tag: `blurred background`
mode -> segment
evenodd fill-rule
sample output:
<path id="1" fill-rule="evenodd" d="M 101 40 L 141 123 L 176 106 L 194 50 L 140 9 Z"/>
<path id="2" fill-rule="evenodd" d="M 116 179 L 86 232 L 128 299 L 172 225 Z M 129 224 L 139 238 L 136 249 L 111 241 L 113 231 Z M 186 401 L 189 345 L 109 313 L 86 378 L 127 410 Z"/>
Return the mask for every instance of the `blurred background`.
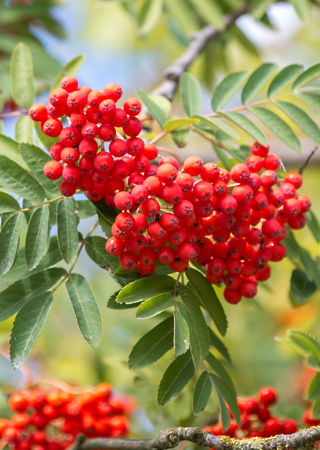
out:
<path id="1" fill-rule="evenodd" d="M 33 57 L 39 100 L 46 102 L 49 87 L 57 74 L 65 64 L 77 55 L 85 54 L 85 60 L 78 72 L 79 84 L 87 85 L 94 89 L 101 89 L 110 81 L 121 85 L 125 98 L 135 95 L 137 88 L 149 93 L 162 83 L 164 69 L 174 60 L 182 54 L 188 43 L 188 34 L 211 22 L 219 28 L 223 13 L 240 7 L 249 2 L 234 0 L 212 2 L 217 8 L 216 13 L 208 16 L 196 8 L 197 0 L 60 0 L 0 0 L 0 80 L 6 100 L 6 112 L 13 108 L 9 91 L 9 58 L 14 47 L 21 41 L 29 44 Z M 108 381 L 120 392 L 134 395 L 137 400 L 138 411 L 132 432 L 139 434 L 154 434 L 155 430 L 167 426 L 200 424 L 204 425 L 212 420 L 218 407 L 214 395 L 205 413 L 195 419 L 191 414 L 192 389 L 186 389 L 175 402 L 164 407 L 156 406 L 156 392 L 161 372 L 167 367 L 172 354 L 142 371 L 128 371 L 127 360 L 133 344 L 147 331 L 157 324 L 159 319 L 136 321 L 133 310 L 119 311 L 107 309 L 107 299 L 118 287 L 105 270 L 97 268 L 84 253 L 77 264 L 76 270 L 88 277 L 103 315 L 104 325 L 104 339 L 97 350 L 90 349 L 80 334 L 65 288 L 59 290 L 44 330 L 26 366 L 14 372 L 7 358 L 8 333 L 12 324 L 10 320 L 0 325 L 0 387 L 3 393 L 0 397 L 0 417 L 6 415 L 6 394 L 29 383 L 62 381 L 69 384 L 89 386 L 102 381 Z M 279 411 L 297 418 L 305 404 L 302 399 L 303 389 L 311 375 L 303 366 L 301 359 L 275 340 L 275 336 L 285 336 L 287 328 L 299 328 L 319 336 L 319 291 L 307 304 L 293 309 L 288 296 L 291 266 L 288 260 L 276 265 L 271 278 L 260 290 L 258 297 L 253 300 L 244 299 L 237 307 L 223 302 L 229 319 L 229 329 L 225 341 L 234 362 L 227 367 L 235 382 L 239 394 L 246 395 L 254 393 L 264 385 L 271 385 L 280 390 Z M 204 98 L 203 113 L 210 113 L 210 93 L 217 82 L 230 71 L 255 69 L 262 61 L 276 62 L 281 68 L 293 62 L 308 66 L 319 62 L 320 8 L 310 2 L 277 2 L 252 16 L 248 14 L 240 17 L 234 26 L 209 45 L 192 67 L 191 72 L 201 80 Z M 303 155 L 296 155 L 273 137 L 270 141 L 271 150 L 281 156 L 287 171 L 297 170 L 316 145 L 310 140 L 300 136 L 303 144 Z M 319 150 L 305 171 L 303 192 L 311 197 L 315 214 L 320 215 Z M 186 148 L 177 150 L 171 140 L 163 141 L 163 145 L 180 152 L 183 157 L 196 153 L 208 161 L 214 158 L 211 146 L 193 137 Z M 308 229 L 297 232 L 297 238 L 315 257 L 320 251 Z M 12 137 L 14 126 L 14 118 L 3 120 L 3 133 Z M 84 232 L 93 225 L 92 219 L 85 219 L 79 231 Z M 173 113 L 180 116 L 182 111 L 177 100 L 173 106 Z M 319 124 L 319 114 L 313 108 L 310 113 Z M 0 285 L 2 291 L 10 280 L 4 278 Z"/>

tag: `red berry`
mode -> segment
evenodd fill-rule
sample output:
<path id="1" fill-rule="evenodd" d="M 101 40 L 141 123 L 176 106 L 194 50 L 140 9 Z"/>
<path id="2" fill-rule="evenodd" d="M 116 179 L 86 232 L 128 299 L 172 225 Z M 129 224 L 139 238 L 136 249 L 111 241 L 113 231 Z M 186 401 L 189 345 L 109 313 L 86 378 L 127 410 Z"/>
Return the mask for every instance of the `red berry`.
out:
<path id="1" fill-rule="evenodd" d="M 252 154 L 255 155 L 262 157 L 266 157 L 269 151 L 269 146 L 263 147 L 260 143 L 256 142 L 252 144 L 251 149 Z"/>
<path id="2" fill-rule="evenodd" d="M 78 88 L 78 83 L 77 79 L 73 76 L 68 75 L 68 76 L 63 77 L 60 83 L 61 88 L 62 88 L 68 92 L 70 93 L 74 91 Z"/>
<path id="3" fill-rule="evenodd" d="M 46 177 L 50 178 L 48 179 L 56 180 L 60 178 L 62 174 L 63 168 L 62 164 L 60 162 L 56 161 L 52 160 L 54 161 L 48 161 L 45 165 L 43 169 L 43 171 Z"/>
<path id="4" fill-rule="evenodd" d="M 47 109 L 45 105 L 40 103 L 39 103 L 31 106 L 28 113 L 29 113 L 30 118 L 35 121 L 42 122 L 46 120 L 47 118 Z"/>
<path id="5" fill-rule="evenodd" d="M 204 165 L 203 161 L 198 157 L 196 156 L 189 156 L 185 161 L 183 165 L 184 172 L 192 176 L 195 176 L 200 175 L 202 169 Z"/>

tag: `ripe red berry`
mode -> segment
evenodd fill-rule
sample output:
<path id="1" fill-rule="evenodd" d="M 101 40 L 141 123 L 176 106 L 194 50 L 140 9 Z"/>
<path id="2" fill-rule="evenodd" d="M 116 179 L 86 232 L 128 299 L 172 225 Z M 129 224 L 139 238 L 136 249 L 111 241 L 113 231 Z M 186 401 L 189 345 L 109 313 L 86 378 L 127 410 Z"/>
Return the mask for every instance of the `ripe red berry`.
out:
<path id="1" fill-rule="evenodd" d="M 63 128 L 63 126 L 60 120 L 51 118 L 45 121 L 42 127 L 42 129 L 43 133 L 51 137 L 58 137 L 61 132 Z"/>
<path id="2" fill-rule="evenodd" d="M 29 113 L 30 118 L 35 121 L 42 122 L 46 120 L 48 115 L 46 106 L 43 104 L 39 103 L 31 106 L 28 113 Z"/>
<path id="3" fill-rule="evenodd" d="M 252 144 L 251 149 L 252 154 L 255 155 L 259 156 L 263 158 L 266 157 L 269 151 L 269 146 L 265 147 L 260 144 L 261 143 L 256 142 Z"/>
<path id="4" fill-rule="evenodd" d="M 184 172 L 192 176 L 195 176 L 200 175 L 202 169 L 204 165 L 203 161 L 198 157 L 196 156 L 189 156 L 185 161 L 183 165 Z"/>
<path id="5" fill-rule="evenodd" d="M 62 164 L 60 162 L 56 161 L 48 161 L 45 165 L 43 169 L 43 171 L 46 177 L 50 178 L 48 179 L 56 180 L 60 178 L 62 174 L 63 168 Z"/>
<path id="6" fill-rule="evenodd" d="M 78 83 L 77 79 L 73 76 L 68 75 L 68 76 L 63 77 L 60 83 L 61 88 L 62 88 L 68 92 L 70 93 L 74 91 L 78 88 Z"/>

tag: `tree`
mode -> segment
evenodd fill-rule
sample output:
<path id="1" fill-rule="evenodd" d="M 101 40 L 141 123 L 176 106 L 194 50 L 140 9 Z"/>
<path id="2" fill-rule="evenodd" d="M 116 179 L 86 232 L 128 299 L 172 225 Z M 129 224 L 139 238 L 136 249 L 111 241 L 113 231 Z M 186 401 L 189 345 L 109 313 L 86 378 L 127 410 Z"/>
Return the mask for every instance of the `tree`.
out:
<path id="1" fill-rule="evenodd" d="M 136 318 L 159 317 L 158 324 L 138 340 L 129 357 L 129 368 L 141 369 L 157 361 L 173 348 L 174 356 L 161 378 L 157 398 L 160 406 L 177 397 L 191 379 L 196 379 L 192 403 L 195 416 L 204 410 L 214 389 L 218 397 L 223 431 L 228 429 L 232 414 L 239 426 L 240 416 L 234 384 L 219 358 L 231 359 L 222 338 L 227 333 L 227 319 L 221 299 L 236 305 L 243 297 L 255 298 L 258 284 L 270 277 L 269 261 L 278 262 L 287 254 L 293 264 L 290 298 L 294 307 L 303 304 L 320 288 L 319 260 L 299 244 L 293 232 L 307 225 L 318 243 L 320 238 L 319 224 L 307 196 L 295 194 L 302 184 L 302 174 L 308 162 L 297 172 L 283 173 L 279 156 L 269 153 L 268 141 L 262 128 L 270 131 L 290 149 L 301 152 L 301 145 L 292 124 L 319 145 L 320 130 L 310 111 L 310 107 L 319 108 L 319 63 L 305 69 L 300 63 L 281 68 L 272 63 L 263 63 L 254 70 L 228 73 L 215 87 L 211 100 L 212 113 L 201 115 L 202 95 L 199 81 L 187 71 L 194 61 L 215 41 L 235 32 L 240 37 L 235 20 L 248 12 L 265 22 L 268 1 L 231 6 L 226 2 L 191 1 L 198 27 L 184 53 L 167 69 L 164 83 L 153 93 L 137 92 L 144 108 L 140 116 L 141 102 L 135 98 L 126 99 L 121 109 L 115 107 L 122 94 L 119 85 L 109 84 L 102 92 L 79 86 L 74 76 L 82 61 L 82 56 L 73 59 L 56 75 L 51 86 L 49 110 L 42 104 L 33 104 L 35 96 L 31 52 L 23 41 L 13 49 L 10 66 L 10 84 L 12 97 L 17 107 L 16 141 L 1 134 L 0 164 L 1 208 L 0 257 L 1 275 L 10 277 L 10 285 L 0 293 L 0 317 L 2 322 L 16 314 L 10 337 L 10 355 L 13 368 L 19 368 L 25 363 L 47 319 L 55 293 L 62 285 L 66 286 L 83 338 L 95 349 L 101 342 L 103 327 L 99 308 L 86 278 L 73 270 L 83 249 L 92 261 L 107 271 L 120 286 L 107 302 L 110 309 L 121 310 L 137 307 Z M 219 449 L 241 444 L 221 439 L 197 428 L 180 428 L 161 432 L 155 440 L 139 442 L 79 439 L 75 448 L 170 448 L 185 440 Z M 286 343 L 298 350 L 316 372 L 309 386 L 308 399 L 313 402 L 313 415 L 319 416 L 319 341 L 306 333 L 290 330 Z M 159 146 L 158 142 L 169 134 L 178 148 L 184 147 L 193 133 L 211 144 L 220 164 L 205 164 L 197 155 L 182 161 L 178 153 Z M 262 444 L 269 448 L 278 445 L 294 448 L 319 440 L 319 428 L 269 440 Z M 150 31 L 162 13 L 161 1 L 145 1 L 137 13 L 143 35 Z M 179 2 L 165 2 L 167 15 L 180 13 L 184 24 L 193 17 Z M 185 116 L 171 116 L 171 103 L 179 88 Z M 88 217 L 96 217 L 96 222 L 83 236 L 78 230 L 79 222 Z M 241 91 L 241 105 L 230 109 L 227 103 Z M 305 1 L 295 5 L 301 15 L 313 2 Z M 95 233 L 99 225 L 108 239 Z M 212 286 L 225 285 L 223 295 Z M 170 155 L 157 160 L 158 152 Z"/>

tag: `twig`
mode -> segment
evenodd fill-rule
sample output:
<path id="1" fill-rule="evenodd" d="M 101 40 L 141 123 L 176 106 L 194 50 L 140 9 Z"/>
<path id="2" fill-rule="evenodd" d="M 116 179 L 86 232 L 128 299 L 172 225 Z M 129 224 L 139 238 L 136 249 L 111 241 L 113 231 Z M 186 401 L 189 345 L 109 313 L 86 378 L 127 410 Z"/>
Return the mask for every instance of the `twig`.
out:
<path id="1" fill-rule="evenodd" d="M 28 111 L 26 110 L 17 110 L 19 111 L 14 111 L 6 113 L 4 113 L 0 114 L 0 120 L 11 116 L 20 115 L 28 115 Z"/>
<path id="2" fill-rule="evenodd" d="M 171 101 L 178 87 L 180 77 L 187 71 L 191 64 L 192 64 L 205 48 L 208 43 L 230 27 L 239 17 L 248 13 L 249 8 L 247 5 L 226 15 L 224 19 L 224 29 L 219 30 L 212 25 L 208 25 L 196 32 L 192 34 L 190 43 L 183 55 L 173 62 L 164 72 L 164 82 L 152 93 L 156 95 L 163 95 Z"/>
<path id="3" fill-rule="evenodd" d="M 317 145 L 314 150 L 311 151 L 311 152 L 302 166 L 300 167 L 299 172 L 302 175 L 303 172 L 305 168 L 306 168 L 314 154 L 315 154 L 319 147 Z"/>
<path id="4" fill-rule="evenodd" d="M 208 431 L 203 431 L 199 428 L 195 427 L 186 428 L 181 427 L 162 430 L 155 438 L 144 440 L 116 439 L 103 438 L 87 439 L 82 435 L 79 436 L 76 442 L 69 450 L 115 449 L 126 450 L 146 450 L 157 449 L 162 450 L 176 447 L 182 441 L 188 441 L 202 446 L 213 447 L 217 450 L 276 450 L 277 448 L 286 449 L 296 449 L 317 442 L 320 438 L 320 427 L 312 427 L 308 429 L 304 429 L 290 435 L 280 435 L 270 438 L 258 438 L 242 439 L 230 438 L 226 436 L 217 436 L 213 435 Z"/>

